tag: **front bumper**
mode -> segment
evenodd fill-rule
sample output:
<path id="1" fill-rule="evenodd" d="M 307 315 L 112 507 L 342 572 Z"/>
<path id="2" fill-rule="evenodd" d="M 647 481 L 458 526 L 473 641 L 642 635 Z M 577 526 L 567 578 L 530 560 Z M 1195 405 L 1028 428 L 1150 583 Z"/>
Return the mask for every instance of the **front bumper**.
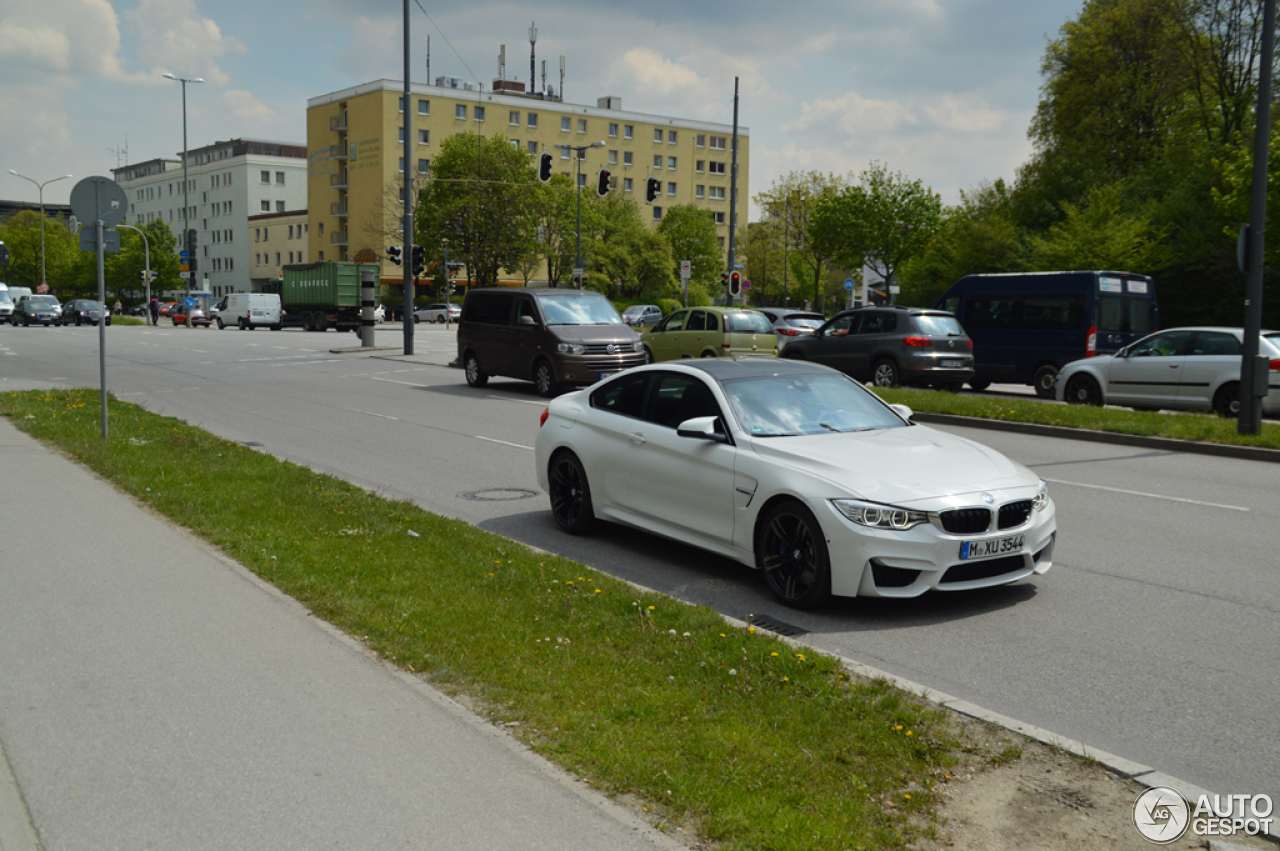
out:
<path id="1" fill-rule="evenodd" d="M 827 514 L 821 520 L 828 542 L 832 574 L 832 591 L 834 595 L 906 598 L 918 597 L 928 591 L 960 591 L 1019 583 L 1046 573 L 1051 568 L 1056 532 L 1055 508 L 1051 499 L 1042 511 L 1032 510 L 1026 522 L 1015 527 L 975 534 L 951 534 L 928 522 L 902 532 L 866 528 L 851 522 L 828 501 Z M 1023 535 L 1023 547 L 1007 555 L 975 560 L 960 559 L 963 543 L 1002 538 L 1017 534 Z"/>
<path id="2" fill-rule="evenodd" d="M 644 353 L 630 353 L 625 355 L 604 355 L 560 356 L 556 365 L 559 372 L 558 382 L 568 385 L 587 386 L 619 372 L 645 363 Z"/>

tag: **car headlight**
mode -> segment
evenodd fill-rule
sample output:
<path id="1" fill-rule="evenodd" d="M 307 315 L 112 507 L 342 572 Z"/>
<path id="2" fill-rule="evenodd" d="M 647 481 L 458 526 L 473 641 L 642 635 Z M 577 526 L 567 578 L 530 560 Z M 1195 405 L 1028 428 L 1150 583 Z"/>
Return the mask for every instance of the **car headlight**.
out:
<path id="1" fill-rule="evenodd" d="M 644 345 L 642 341 L 638 340 L 633 343 L 633 352 L 640 353 L 644 351 Z"/>
<path id="2" fill-rule="evenodd" d="M 1039 489 L 1033 500 L 1033 506 L 1036 511 L 1041 511 L 1046 507 L 1048 502 L 1047 485 L 1044 481 L 1041 481 Z"/>
<path id="3" fill-rule="evenodd" d="M 580 344 L 564 343 L 557 343 L 557 352 L 563 354 L 581 355 L 585 353 L 585 346 Z"/>
<path id="4" fill-rule="evenodd" d="M 902 531 L 928 521 L 927 512 L 913 510 L 887 505 L 863 502 L 855 500 L 832 500 L 833 505 L 845 516 L 857 524 L 873 528 Z"/>

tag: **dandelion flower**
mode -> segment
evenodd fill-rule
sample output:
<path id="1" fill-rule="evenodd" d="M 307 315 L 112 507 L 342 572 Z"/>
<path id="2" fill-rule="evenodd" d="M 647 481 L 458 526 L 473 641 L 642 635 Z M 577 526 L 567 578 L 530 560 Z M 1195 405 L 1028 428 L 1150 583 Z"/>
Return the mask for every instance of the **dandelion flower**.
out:
<path id="1" fill-rule="evenodd" d="M 753 626 L 751 626 L 747 629 L 749 633 L 754 633 L 757 629 Z"/>
<path id="2" fill-rule="evenodd" d="M 804 654 L 796 654 L 796 658 L 800 660 L 801 661 L 805 661 L 805 657 Z"/>
<path id="3" fill-rule="evenodd" d="M 909 730 L 907 730 L 905 735 L 907 736 L 911 736 L 913 735 L 913 731 Z"/>
<path id="4" fill-rule="evenodd" d="M 771 657 L 777 657 L 779 654 L 775 651 L 776 652 L 771 652 Z"/>
<path id="5" fill-rule="evenodd" d="M 648 611 L 652 611 L 656 609 L 656 607 L 652 605 L 648 606 Z"/>

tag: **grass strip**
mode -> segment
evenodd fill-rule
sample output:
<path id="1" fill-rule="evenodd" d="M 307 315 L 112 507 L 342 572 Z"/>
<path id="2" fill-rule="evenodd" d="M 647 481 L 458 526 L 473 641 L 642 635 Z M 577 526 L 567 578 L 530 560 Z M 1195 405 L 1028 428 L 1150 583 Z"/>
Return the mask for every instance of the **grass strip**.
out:
<path id="1" fill-rule="evenodd" d="M 64 450 L 133 497 L 198 534 L 326 619 L 361 639 L 377 654 L 468 700 L 542 754 L 614 796 L 635 796 L 659 822 L 678 825 L 727 849 L 898 849 L 931 825 L 939 783 L 945 783 L 959 747 L 948 719 L 885 682 L 853 679 L 831 658 L 801 651 L 754 629 L 731 629 L 715 611 L 648 594 L 569 560 L 532 551 L 517 543 L 224 440 L 191 425 L 109 398 L 110 442 L 101 440 L 98 394 L 85 389 L 0 394 L 0 411 L 21 429 Z"/>
<path id="2" fill-rule="evenodd" d="M 1130 435 L 1152 436 L 1194 441 L 1272 448 L 1280 448 L 1280 422 L 1263 421 L 1261 435 L 1239 435 L 1237 420 L 1199 413 L 1166 413 L 1058 404 L 1032 398 L 1020 399 L 1001 397 L 964 395 L 927 390 L 899 388 L 875 388 L 875 393 L 889 402 L 909 405 L 913 411 L 1076 428 Z"/>

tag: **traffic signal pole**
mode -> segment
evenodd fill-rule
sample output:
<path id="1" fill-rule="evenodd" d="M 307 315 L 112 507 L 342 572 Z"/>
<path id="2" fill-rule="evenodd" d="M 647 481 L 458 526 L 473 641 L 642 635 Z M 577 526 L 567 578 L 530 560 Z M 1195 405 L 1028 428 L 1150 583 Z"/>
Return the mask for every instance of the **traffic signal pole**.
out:
<path id="1" fill-rule="evenodd" d="M 413 308 L 415 283 L 412 268 L 414 235 L 413 198 L 413 182 L 411 170 L 412 142 L 410 88 L 410 0 L 404 0 L 403 7 L 403 119 L 404 123 L 403 144 L 404 177 L 403 192 L 404 211 L 403 224 L 404 240 L 402 289 L 403 293 L 402 320 L 404 355 L 414 355 L 413 339 L 414 335 Z"/>
<path id="2" fill-rule="evenodd" d="M 732 145 L 728 252 L 728 265 L 732 278 L 737 278 L 735 245 L 737 196 L 736 181 L 738 173 L 738 126 L 739 78 L 735 76 L 735 84 Z M 739 294 L 731 291 L 726 293 L 726 306 L 732 306 L 735 297 Z"/>

